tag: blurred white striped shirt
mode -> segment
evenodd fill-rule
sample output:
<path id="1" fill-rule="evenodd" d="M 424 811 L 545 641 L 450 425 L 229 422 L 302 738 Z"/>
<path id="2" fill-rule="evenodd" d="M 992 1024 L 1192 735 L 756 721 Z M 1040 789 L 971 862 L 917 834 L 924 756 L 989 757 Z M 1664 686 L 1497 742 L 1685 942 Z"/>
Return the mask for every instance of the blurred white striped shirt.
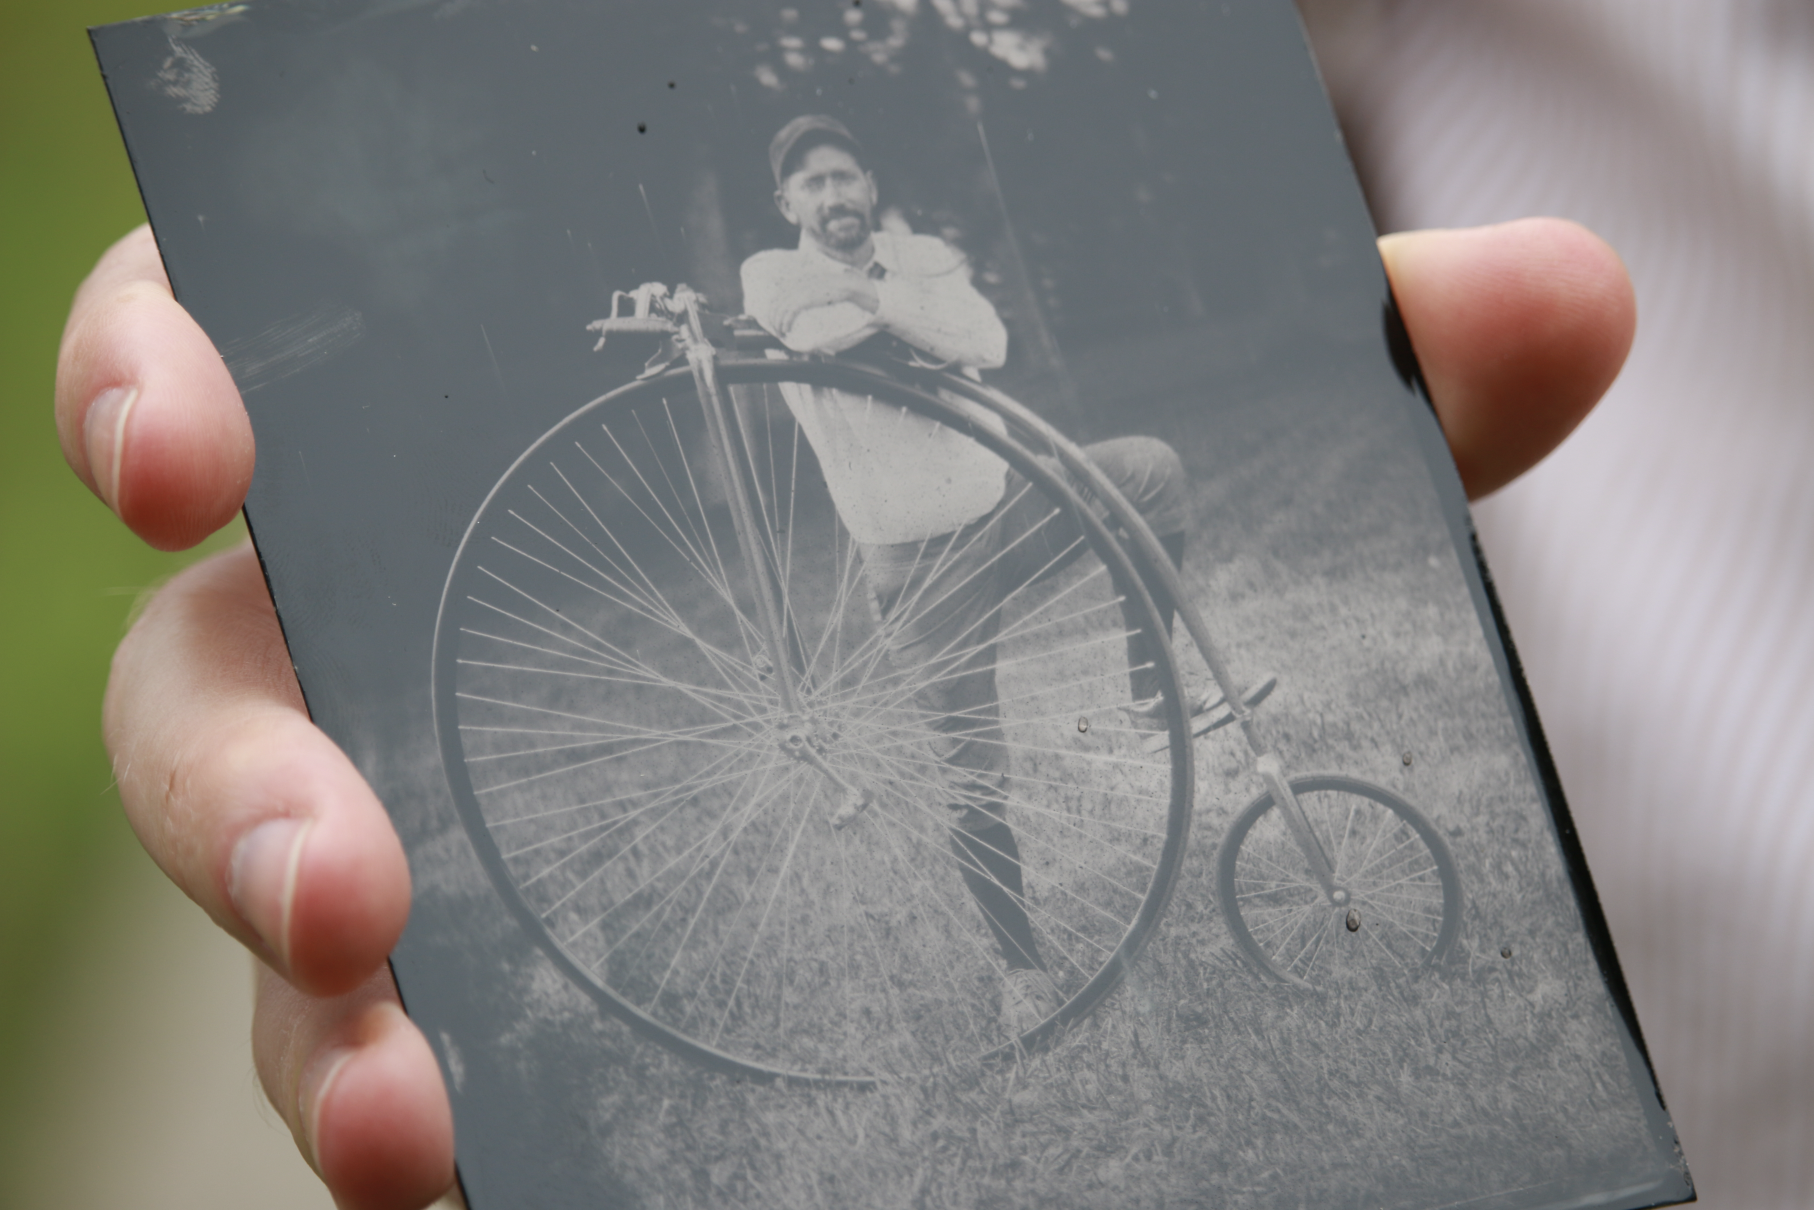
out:
<path id="1" fill-rule="evenodd" d="M 1637 287 L 1640 327 L 1629 365 L 1601 407 L 1545 465 L 1476 508 L 1477 521 L 1614 934 L 1648 1045 L 1704 1204 L 1714 1210 L 1814 1207 L 1814 4 L 1799 0 L 1326 0 L 1306 5 L 1327 79 L 1343 111 L 1382 229 L 1479 224 L 1535 213 L 1573 217 L 1604 235 L 1624 256 Z"/>

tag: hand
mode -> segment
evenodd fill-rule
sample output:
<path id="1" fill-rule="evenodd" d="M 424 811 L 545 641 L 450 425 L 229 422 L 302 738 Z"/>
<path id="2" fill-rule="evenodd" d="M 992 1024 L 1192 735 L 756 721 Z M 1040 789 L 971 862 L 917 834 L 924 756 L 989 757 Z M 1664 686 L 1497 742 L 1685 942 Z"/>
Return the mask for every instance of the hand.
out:
<path id="1" fill-rule="evenodd" d="M 383 808 L 343 753 L 308 722 L 256 559 L 245 546 L 188 569 L 152 600 L 116 654 L 104 711 L 104 732 L 129 820 L 154 860 L 205 912 L 258 956 L 253 1054 L 263 1085 L 306 1156 L 346 1208 L 415 1206 L 431 1201 L 452 1182 L 452 1123 L 437 1065 L 425 1040 L 403 1016 L 384 961 L 404 926 L 409 900 L 409 867 Z M 205 336 L 173 299 L 148 228 L 139 228 L 107 253 L 77 294 L 59 355 L 56 414 L 64 452 L 73 469 L 141 537 L 163 550 L 190 546 L 231 520 L 243 501 L 253 466 L 252 432 L 234 384 Z"/>
<path id="2" fill-rule="evenodd" d="M 169 876 L 259 959 L 253 1053 L 266 1092 L 342 1206 L 377 1210 L 431 1202 L 452 1180 L 452 1118 L 431 1048 L 401 1012 L 383 960 L 400 933 L 408 906 L 409 869 L 383 809 L 346 757 L 307 721 L 255 558 L 243 547 L 179 574 L 147 607 L 116 655 L 103 724 L 127 812 L 142 842 Z M 1480 230 L 1395 235 L 1380 242 L 1398 300 L 1470 495 L 1484 495 L 1533 464 L 1582 419 L 1615 375 L 1631 339 L 1635 305 L 1619 259 L 1589 232 L 1557 220 L 1529 220 Z M 249 426 L 231 382 L 206 338 L 173 301 L 148 233 L 140 228 L 107 254 L 76 298 L 59 362 L 57 423 L 70 466 L 144 539 L 166 549 L 191 545 L 232 518 L 250 479 L 253 453 Z"/>

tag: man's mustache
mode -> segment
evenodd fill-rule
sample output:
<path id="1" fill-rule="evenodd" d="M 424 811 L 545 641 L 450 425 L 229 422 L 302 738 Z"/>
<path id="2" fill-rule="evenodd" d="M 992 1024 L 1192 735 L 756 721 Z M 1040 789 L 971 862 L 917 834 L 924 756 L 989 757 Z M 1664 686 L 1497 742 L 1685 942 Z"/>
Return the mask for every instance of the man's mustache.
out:
<path id="1" fill-rule="evenodd" d="M 841 218 L 851 218 L 866 222 L 868 221 L 867 213 L 850 207 L 836 206 L 826 210 L 824 217 L 826 222 Z"/>

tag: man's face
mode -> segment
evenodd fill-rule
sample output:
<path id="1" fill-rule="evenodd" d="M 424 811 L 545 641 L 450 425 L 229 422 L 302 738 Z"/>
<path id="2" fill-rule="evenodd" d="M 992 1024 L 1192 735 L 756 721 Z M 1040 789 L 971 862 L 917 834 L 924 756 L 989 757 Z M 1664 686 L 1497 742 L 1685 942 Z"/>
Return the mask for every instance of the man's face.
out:
<path id="1" fill-rule="evenodd" d="M 800 227 L 809 239 L 832 252 L 848 253 L 862 247 L 871 237 L 876 194 L 873 180 L 850 151 L 836 144 L 822 143 L 810 148 L 783 182 L 775 197 L 782 214 L 792 223 Z"/>

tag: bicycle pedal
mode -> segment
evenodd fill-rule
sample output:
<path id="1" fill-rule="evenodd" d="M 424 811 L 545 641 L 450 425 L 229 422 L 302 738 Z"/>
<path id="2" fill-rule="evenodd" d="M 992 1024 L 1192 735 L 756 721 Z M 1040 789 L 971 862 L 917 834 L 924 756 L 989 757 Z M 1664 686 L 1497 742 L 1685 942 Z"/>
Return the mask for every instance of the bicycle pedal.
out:
<path id="1" fill-rule="evenodd" d="M 1235 720 L 1235 712 L 1220 699 L 1213 707 L 1191 717 L 1190 730 L 1193 737 L 1199 737 L 1224 727 Z M 1277 676 L 1269 672 L 1251 685 L 1242 695 L 1243 704 L 1249 709 L 1256 707 L 1277 687 Z M 1169 730 L 1150 733 L 1142 744 L 1143 752 L 1155 754 L 1164 750 L 1171 743 Z"/>
<path id="2" fill-rule="evenodd" d="M 873 804 L 873 794 L 868 791 L 860 791 L 846 798 L 833 815 L 830 822 L 833 829 L 841 831 L 855 822 L 859 816 Z"/>

